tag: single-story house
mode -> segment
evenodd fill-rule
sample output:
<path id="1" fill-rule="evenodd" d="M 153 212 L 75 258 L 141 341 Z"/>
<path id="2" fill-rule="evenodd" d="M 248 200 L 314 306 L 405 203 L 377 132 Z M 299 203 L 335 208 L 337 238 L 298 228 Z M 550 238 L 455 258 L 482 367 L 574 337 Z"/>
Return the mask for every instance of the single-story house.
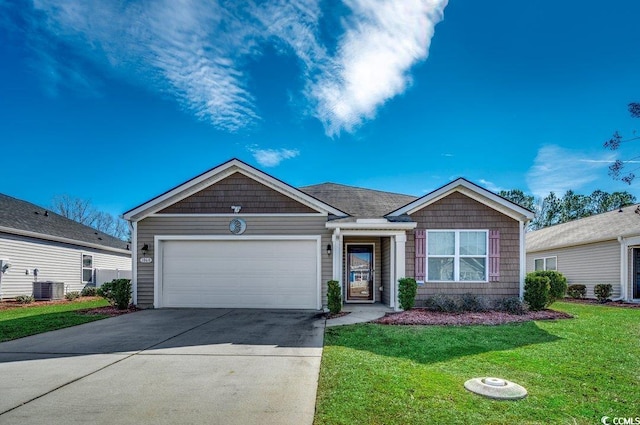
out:
<path id="1" fill-rule="evenodd" d="M 379 303 L 398 309 L 397 280 L 403 277 L 413 277 L 420 282 L 418 299 L 437 294 L 456 294 L 473 293 L 495 298 L 521 296 L 525 267 L 524 229 L 534 213 L 464 179 L 458 179 L 422 197 L 417 197 L 328 183 L 296 188 L 237 159 L 232 159 L 126 212 L 123 217 L 131 222 L 133 230 L 133 286 L 135 303 L 141 307 L 206 307 L 320 309 L 327 306 L 327 280 L 340 281 L 345 303 Z"/>
<path id="2" fill-rule="evenodd" d="M 32 295 L 34 281 L 47 281 L 64 282 L 64 292 L 80 291 L 87 285 L 102 284 L 104 279 L 110 280 L 116 277 L 131 278 L 131 251 L 128 243 L 28 202 L 0 194 L 0 299 L 13 298 L 20 295 Z"/>
<path id="3" fill-rule="evenodd" d="M 596 284 L 611 284 L 613 288 L 613 299 L 640 302 L 640 206 L 631 206 L 530 232 L 526 236 L 526 251 L 527 271 L 542 270 L 557 270 L 565 276 L 569 284 L 584 284 L 587 288 L 587 297 L 594 297 L 593 289 Z"/>

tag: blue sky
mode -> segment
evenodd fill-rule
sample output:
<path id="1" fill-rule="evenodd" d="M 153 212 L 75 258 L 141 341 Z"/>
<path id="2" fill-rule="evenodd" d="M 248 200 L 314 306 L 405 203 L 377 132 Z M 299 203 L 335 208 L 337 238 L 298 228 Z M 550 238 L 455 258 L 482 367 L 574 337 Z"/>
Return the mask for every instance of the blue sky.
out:
<path id="1" fill-rule="evenodd" d="M 191 0 L 123 1 L 0 0 L 0 145 L 4 154 L 0 172 L 0 192 L 46 206 L 55 195 L 66 194 L 90 200 L 98 208 L 117 215 L 235 156 L 295 186 L 333 182 L 421 196 L 461 175 L 492 190 L 517 188 L 540 196 L 552 191 L 628 190 L 640 198 L 637 182 L 631 186 L 609 179 L 606 169 L 615 156 L 601 147 L 615 129 L 630 136 L 640 123 L 627 115 L 626 104 L 640 100 L 640 34 L 637 30 L 640 1 L 618 0 L 605 4 L 589 0 L 523 2 L 506 0 L 488 2 L 445 0 L 207 1 Z M 632 158 L 640 145 L 625 144 L 622 158 Z"/>

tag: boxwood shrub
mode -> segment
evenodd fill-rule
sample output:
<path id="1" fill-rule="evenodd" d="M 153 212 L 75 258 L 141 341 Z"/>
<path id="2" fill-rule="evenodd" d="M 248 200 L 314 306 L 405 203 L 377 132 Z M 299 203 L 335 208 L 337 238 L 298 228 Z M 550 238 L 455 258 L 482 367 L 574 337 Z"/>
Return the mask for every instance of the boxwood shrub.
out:
<path id="1" fill-rule="evenodd" d="M 404 310 L 409 310 L 414 307 L 415 303 L 415 299 L 417 294 L 417 283 L 415 279 L 406 277 L 399 279 L 398 295 L 400 307 Z"/>
<path id="2" fill-rule="evenodd" d="M 573 284 L 568 286 L 567 291 L 567 295 L 570 297 L 574 299 L 578 299 L 585 298 L 587 290 L 586 291 L 586 286 L 582 284 Z"/>
<path id="3" fill-rule="evenodd" d="M 548 305 L 550 297 L 550 279 L 545 276 L 536 275 L 535 273 L 528 273 L 525 279 L 524 294 L 524 300 L 527 304 L 529 309 L 533 311 L 543 310 Z"/>
<path id="4" fill-rule="evenodd" d="M 342 308 L 342 304 L 341 289 L 338 281 L 334 280 L 330 280 L 328 283 L 328 290 L 327 294 L 328 302 L 328 308 L 331 314 L 335 314 L 339 313 Z"/>
<path id="5" fill-rule="evenodd" d="M 606 303 L 609 299 L 609 298 L 612 294 L 612 285 L 610 284 L 597 284 L 594 288 L 594 293 L 599 303 Z"/>

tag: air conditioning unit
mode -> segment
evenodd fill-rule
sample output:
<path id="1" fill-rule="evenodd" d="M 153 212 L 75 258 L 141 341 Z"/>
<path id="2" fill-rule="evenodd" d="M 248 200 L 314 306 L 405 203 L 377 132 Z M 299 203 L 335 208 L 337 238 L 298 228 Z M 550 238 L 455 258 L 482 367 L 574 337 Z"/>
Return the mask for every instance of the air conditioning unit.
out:
<path id="1" fill-rule="evenodd" d="M 58 300 L 64 298 L 64 282 L 41 281 L 39 282 L 33 282 L 33 297 L 37 300 Z"/>

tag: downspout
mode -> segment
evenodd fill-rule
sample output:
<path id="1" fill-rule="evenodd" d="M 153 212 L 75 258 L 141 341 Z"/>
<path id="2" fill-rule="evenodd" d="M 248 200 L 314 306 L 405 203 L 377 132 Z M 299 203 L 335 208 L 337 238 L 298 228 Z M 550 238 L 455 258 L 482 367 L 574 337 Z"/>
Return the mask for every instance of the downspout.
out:
<path id="1" fill-rule="evenodd" d="M 623 236 L 618 236 L 617 240 L 620 244 L 620 275 L 621 295 L 621 299 L 626 301 L 628 293 L 628 274 L 628 256 L 627 247 Z"/>

